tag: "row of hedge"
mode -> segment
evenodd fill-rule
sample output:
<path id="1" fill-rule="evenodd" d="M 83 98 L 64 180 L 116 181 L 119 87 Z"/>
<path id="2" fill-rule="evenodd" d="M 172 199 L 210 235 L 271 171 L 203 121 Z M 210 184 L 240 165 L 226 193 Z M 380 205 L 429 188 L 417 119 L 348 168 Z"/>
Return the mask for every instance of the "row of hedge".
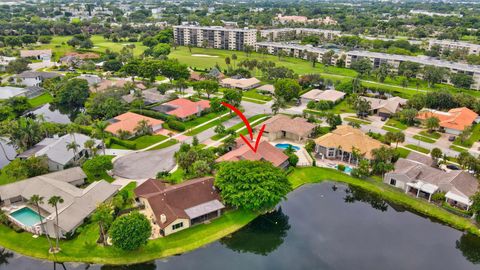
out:
<path id="1" fill-rule="evenodd" d="M 181 122 L 177 120 L 174 117 L 166 115 L 166 114 L 151 110 L 147 110 L 143 109 L 144 110 L 136 109 L 131 109 L 130 111 L 134 113 L 140 114 L 145 116 L 165 121 L 166 125 L 165 127 L 176 131 L 182 132 L 186 130 L 186 129 L 185 125 Z"/>
<path id="2" fill-rule="evenodd" d="M 112 144 L 116 144 L 124 147 L 131 150 L 135 150 L 137 146 L 136 142 L 124 140 L 114 137 L 109 137 L 105 139 L 105 144 L 108 149 Z"/>

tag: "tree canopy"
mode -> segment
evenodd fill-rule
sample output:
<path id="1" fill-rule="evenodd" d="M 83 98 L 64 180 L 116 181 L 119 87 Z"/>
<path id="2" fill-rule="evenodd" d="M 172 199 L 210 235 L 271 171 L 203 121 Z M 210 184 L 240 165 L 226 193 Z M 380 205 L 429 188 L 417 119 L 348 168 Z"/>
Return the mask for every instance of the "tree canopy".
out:
<path id="1" fill-rule="evenodd" d="M 133 212 L 129 214 L 121 216 L 114 221 L 111 227 L 110 232 L 110 237 L 111 235 L 113 245 L 123 250 L 131 251 L 137 249 L 146 244 L 151 234 L 151 225 L 148 219 L 142 214 L 138 212 Z"/>

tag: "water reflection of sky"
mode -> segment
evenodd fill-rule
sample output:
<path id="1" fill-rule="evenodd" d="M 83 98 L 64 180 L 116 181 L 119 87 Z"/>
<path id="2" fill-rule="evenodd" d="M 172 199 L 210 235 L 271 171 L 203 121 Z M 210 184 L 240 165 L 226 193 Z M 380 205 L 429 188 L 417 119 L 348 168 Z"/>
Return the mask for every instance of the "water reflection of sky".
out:
<path id="1" fill-rule="evenodd" d="M 71 123 L 71 121 L 68 114 L 61 113 L 59 109 L 55 108 L 49 104 L 46 104 L 42 106 L 30 112 L 30 113 L 35 115 L 37 116 L 42 114 L 46 122 L 50 122 L 62 124 L 67 124 Z"/>
<path id="2" fill-rule="evenodd" d="M 12 146 L 5 141 L 5 139 L 0 139 L 0 143 L 3 148 L 4 149 L 0 148 L 0 168 L 2 168 L 8 164 L 10 162 L 9 159 L 11 160 L 15 158 L 16 154 L 17 154 L 13 146 Z"/>

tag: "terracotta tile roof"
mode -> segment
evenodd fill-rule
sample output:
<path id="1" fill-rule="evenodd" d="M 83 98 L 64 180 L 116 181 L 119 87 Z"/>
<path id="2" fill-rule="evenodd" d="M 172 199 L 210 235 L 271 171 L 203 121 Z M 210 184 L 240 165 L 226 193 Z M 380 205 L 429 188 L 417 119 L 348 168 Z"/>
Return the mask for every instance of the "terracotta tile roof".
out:
<path id="1" fill-rule="evenodd" d="M 392 114 L 396 113 L 400 108 L 402 106 L 406 104 L 407 100 L 399 97 L 392 97 L 388 99 L 383 99 L 367 97 L 361 97 L 364 99 L 370 102 L 371 108 L 371 110 L 385 109 L 386 110 Z"/>
<path id="2" fill-rule="evenodd" d="M 262 160 L 271 162 L 273 165 L 278 167 L 288 160 L 288 156 L 283 153 L 280 149 L 270 144 L 269 142 L 265 141 L 260 142 L 256 153 L 253 152 L 249 146 L 244 143 L 238 141 L 237 146 L 238 148 L 231 151 L 218 158 L 216 161 L 218 162 L 227 161 L 252 160 L 253 161 Z"/>
<path id="3" fill-rule="evenodd" d="M 478 114 L 471 110 L 465 107 L 457 108 L 452 109 L 447 112 L 438 111 L 434 110 L 424 110 L 418 113 L 416 118 L 420 120 L 425 120 L 431 117 L 435 117 L 439 119 L 440 123 L 439 123 L 441 127 L 462 131 L 466 128 L 472 125 L 478 117 Z"/>
<path id="4" fill-rule="evenodd" d="M 167 114 L 176 116 L 180 118 L 183 118 L 191 116 L 196 114 L 200 111 L 210 108 L 210 102 L 207 100 L 202 100 L 195 102 L 192 101 L 188 99 L 182 98 L 178 98 L 180 99 L 173 100 L 169 102 L 162 104 L 163 105 L 174 107 L 174 109 L 166 112 Z"/>
<path id="5" fill-rule="evenodd" d="M 114 118 L 114 122 L 107 126 L 106 131 L 116 134 L 120 130 L 128 131 L 134 133 L 135 128 L 141 120 L 146 120 L 151 126 L 155 126 L 160 125 L 164 123 L 164 121 L 145 116 L 131 112 L 127 112 L 118 116 Z"/>
<path id="6" fill-rule="evenodd" d="M 327 101 L 336 102 L 341 99 L 345 96 L 345 93 L 340 91 L 335 90 L 331 90 L 331 89 L 323 91 L 318 89 L 313 89 L 308 92 L 302 95 L 301 97 L 307 99 L 313 100 L 316 101 L 322 101 L 320 100 Z"/>
<path id="7" fill-rule="evenodd" d="M 346 151 L 351 152 L 353 148 L 354 148 L 362 154 L 368 159 L 372 159 L 372 150 L 377 149 L 385 145 L 363 133 L 361 130 L 354 128 L 348 125 L 341 125 L 331 132 L 320 137 L 314 140 L 316 144 L 327 148 L 341 148 Z"/>
<path id="8" fill-rule="evenodd" d="M 101 56 L 99 54 L 90 52 L 85 53 L 69 52 L 64 55 L 66 56 L 72 56 L 76 57 L 80 59 L 97 59 Z"/>
<path id="9" fill-rule="evenodd" d="M 298 117 L 293 119 L 289 116 L 279 114 L 271 118 L 264 122 L 265 126 L 265 132 L 271 133 L 285 131 L 297 135 L 301 137 L 308 137 L 312 133 L 315 126 L 314 124 L 307 122 L 307 120 L 303 118 Z"/>
<path id="10" fill-rule="evenodd" d="M 20 56 L 23 57 L 34 57 L 38 56 L 45 55 L 51 56 L 52 54 L 52 50 L 48 49 L 49 50 L 21 50 L 20 52 Z"/>
<path id="11" fill-rule="evenodd" d="M 189 219 L 189 216 L 185 210 L 206 203 L 213 201 L 221 201 L 220 195 L 214 186 L 214 177 L 204 177 L 196 179 L 189 180 L 177 185 L 167 186 L 163 187 L 163 185 L 158 183 L 158 180 L 149 179 L 141 185 L 135 189 L 135 194 L 140 197 L 147 199 L 154 214 L 158 225 L 163 229 L 179 218 Z M 163 214 L 165 218 L 165 222 L 161 222 Z M 150 188 L 152 188 L 151 192 L 146 191 Z"/>

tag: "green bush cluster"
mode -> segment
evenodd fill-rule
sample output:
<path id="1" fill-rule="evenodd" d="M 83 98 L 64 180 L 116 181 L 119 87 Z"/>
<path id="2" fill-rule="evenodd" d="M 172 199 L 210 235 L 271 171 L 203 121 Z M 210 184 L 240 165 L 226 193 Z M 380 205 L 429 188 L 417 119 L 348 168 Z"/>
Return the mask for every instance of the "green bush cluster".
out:
<path id="1" fill-rule="evenodd" d="M 129 111 L 139 114 L 157 119 L 164 120 L 167 125 L 170 129 L 182 132 L 186 130 L 186 128 L 184 124 L 175 118 L 162 113 L 151 110 L 146 110 L 132 109 Z"/>

